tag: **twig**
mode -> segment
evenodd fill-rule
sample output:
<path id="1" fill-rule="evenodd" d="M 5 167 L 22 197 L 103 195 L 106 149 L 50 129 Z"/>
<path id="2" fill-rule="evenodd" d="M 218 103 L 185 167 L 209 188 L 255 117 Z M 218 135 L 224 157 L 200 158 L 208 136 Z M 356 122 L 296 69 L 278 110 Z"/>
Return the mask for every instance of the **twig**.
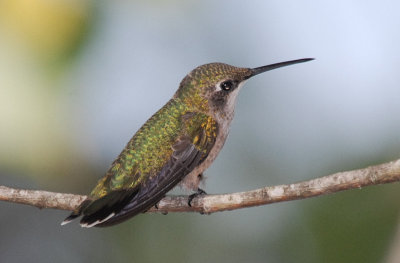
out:
<path id="1" fill-rule="evenodd" d="M 220 211 L 233 210 L 246 207 L 258 206 L 273 203 L 301 199 L 338 192 L 340 191 L 354 189 L 372 185 L 385 184 L 400 181 L 400 159 L 394 161 L 362 169 L 338 173 L 307 181 L 286 185 L 271 186 L 245 192 L 241 192 L 229 194 L 211 195 L 197 196 L 192 202 L 192 207 L 187 206 L 188 196 L 168 196 L 161 200 L 158 205 L 158 209 L 152 208 L 147 212 L 159 212 L 163 213 L 172 212 L 197 212 L 209 214 Z M 3 186 L 0 186 L 0 200 L 5 201 L 29 205 L 41 208 L 49 208 L 67 210 L 73 210 L 87 197 L 80 195 L 57 193 L 44 191 L 15 189 Z"/>

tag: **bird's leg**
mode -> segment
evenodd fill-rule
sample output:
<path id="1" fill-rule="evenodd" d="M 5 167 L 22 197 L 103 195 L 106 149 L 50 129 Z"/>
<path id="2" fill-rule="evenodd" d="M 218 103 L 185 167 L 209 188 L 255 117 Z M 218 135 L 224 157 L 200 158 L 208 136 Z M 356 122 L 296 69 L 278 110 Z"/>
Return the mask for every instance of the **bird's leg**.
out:
<path id="1" fill-rule="evenodd" d="M 207 193 L 203 190 L 200 188 L 198 188 L 196 192 L 190 195 L 189 194 L 188 200 L 188 204 L 191 208 L 191 203 L 194 198 L 200 195 L 206 195 Z"/>

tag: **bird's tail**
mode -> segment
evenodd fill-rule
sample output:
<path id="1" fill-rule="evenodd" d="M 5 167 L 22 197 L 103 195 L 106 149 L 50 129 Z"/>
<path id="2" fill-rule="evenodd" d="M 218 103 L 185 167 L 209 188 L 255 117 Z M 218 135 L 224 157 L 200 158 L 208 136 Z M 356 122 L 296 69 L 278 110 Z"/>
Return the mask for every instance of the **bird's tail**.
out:
<path id="1" fill-rule="evenodd" d="M 126 189 L 113 191 L 109 193 L 101 198 L 95 200 L 87 199 L 73 212 L 60 224 L 64 225 L 70 222 L 79 216 L 83 215 L 83 216 L 79 224 L 83 227 L 90 227 L 95 226 L 104 222 L 108 220 L 118 213 L 137 195 L 139 189 L 140 188 L 136 187 L 131 189 Z"/>
<path id="2" fill-rule="evenodd" d="M 85 209 L 91 202 L 91 200 L 90 199 L 86 199 L 78 206 L 76 210 L 75 210 L 66 218 L 61 223 L 61 225 L 65 225 L 69 223 L 82 214 L 83 209 Z"/>

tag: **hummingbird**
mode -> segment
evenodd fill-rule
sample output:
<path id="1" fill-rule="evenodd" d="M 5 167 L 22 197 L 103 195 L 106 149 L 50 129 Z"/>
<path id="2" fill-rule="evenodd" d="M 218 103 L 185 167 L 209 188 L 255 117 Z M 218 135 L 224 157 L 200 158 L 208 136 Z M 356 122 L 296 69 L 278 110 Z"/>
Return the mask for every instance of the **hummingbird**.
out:
<path id="1" fill-rule="evenodd" d="M 103 227 L 118 224 L 155 206 L 173 188 L 179 184 L 183 187 L 196 192 L 188 197 L 189 207 L 193 198 L 201 194 L 206 194 L 199 186 L 203 178 L 203 172 L 213 163 L 223 146 L 228 135 L 234 112 L 238 93 L 248 79 L 261 73 L 282 67 L 314 60 L 311 58 L 304 58 L 253 68 L 241 68 L 222 63 L 211 63 L 199 66 L 184 77 L 173 97 L 140 128 L 127 144 L 106 173 L 98 182 L 86 200 L 81 203 L 61 224 L 65 224 L 82 215 L 80 222 L 81 227 Z"/>

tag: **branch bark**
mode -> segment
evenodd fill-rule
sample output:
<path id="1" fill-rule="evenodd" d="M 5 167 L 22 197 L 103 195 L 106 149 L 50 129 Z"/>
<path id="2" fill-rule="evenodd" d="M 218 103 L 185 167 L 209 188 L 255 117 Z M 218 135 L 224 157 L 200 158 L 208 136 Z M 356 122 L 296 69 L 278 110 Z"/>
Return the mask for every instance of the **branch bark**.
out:
<path id="1" fill-rule="evenodd" d="M 147 212 L 159 212 L 163 213 L 174 212 L 198 212 L 208 214 L 221 211 L 232 210 L 248 207 L 264 205 L 272 203 L 295 200 L 324 195 L 346 190 L 361 188 L 366 186 L 390 183 L 400 181 L 400 159 L 394 161 L 361 169 L 337 173 L 319 178 L 287 185 L 269 186 L 245 192 L 226 194 L 197 196 L 192 202 L 192 207 L 187 206 L 188 196 L 168 196 L 161 200 L 158 205 L 158 209 L 153 207 Z M 3 186 L 0 186 L 0 201 L 5 201 L 29 205 L 41 208 L 49 208 L 67 210 L 73 210 L 88 197 L 81 195 L 58 193 L 36 190 L 29 190 L 15 189 Z"/>

